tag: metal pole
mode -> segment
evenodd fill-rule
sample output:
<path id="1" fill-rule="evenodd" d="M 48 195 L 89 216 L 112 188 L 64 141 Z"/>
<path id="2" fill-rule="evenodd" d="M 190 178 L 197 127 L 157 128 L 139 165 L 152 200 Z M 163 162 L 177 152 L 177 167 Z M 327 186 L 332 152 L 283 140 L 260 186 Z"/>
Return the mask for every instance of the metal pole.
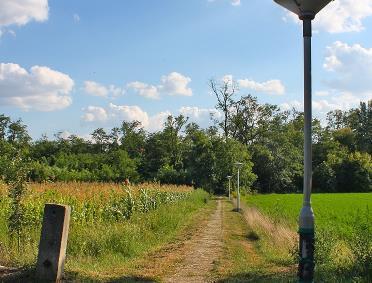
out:
<path id="1" fill-rule="evenodd" d="M 237 195 L 237 211 L 240 211 L 240 169 L 238 166 L 238 180 Z"/>
<path id="2" fill-rule="evenodd" d="M 311 206 L 312 169 L 312 135 L 311 131 L 312 115 L 312 107 L 311 103 L 312 90 L 311 67 L 311 41 L 312 31 L 311 22 L 314 17 L 313 15 L 305 15 L 301 18 L 303 21 L 304 57 L 304 129 L 304 177 L 303 200 L 303 206 L 300 213 L 299 222 L 299 234 L 300 238 L 299 245 L 299 255 L 300 257 L 298 275 L 300 282 L 313 282 L 314 270 L 314 215 Z"/>
<path id="3" fill-rule="evenodd" d="M 231 188 L 231 178 L 229 178 L 229 200 L 231 200 L 231 192 L 230 194 Z"/>

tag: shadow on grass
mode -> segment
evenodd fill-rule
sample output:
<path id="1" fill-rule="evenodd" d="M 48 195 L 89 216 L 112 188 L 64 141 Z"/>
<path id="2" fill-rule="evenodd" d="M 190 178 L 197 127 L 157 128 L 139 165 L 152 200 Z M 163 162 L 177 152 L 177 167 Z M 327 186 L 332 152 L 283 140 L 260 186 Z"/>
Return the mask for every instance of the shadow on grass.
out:
<path id="1" fill-rule="evenodd" d="M 217 281 L 218 283 L 229 282 L 257 282 L 261 283 L 266 282 L 297 282 L 297 278 L 295 276 L 286 274 L 264 274 L 260 273 L 256 272 L 258 273 L 242 273 L 238 274 L 225 278 L 221 279 Z"/>
<path id="2" fill-rule="evenodd" d="M 151 278 L 142 277 L 134 276 L 125 276 L 112 279 L 104 280 L 99 280 L 95 278 L 82 275 L 75 272 L 66 272 L 63 277 L 63 279 L 61 282 L 106 282 L 110 283 L 133 282 L 145 283 L 158 282 Z M 52 281 L 42 281 L 35 277 L 35 268 L 25 268 L 23 269 L 13 270 L 3 274 L 0 274 L 0 282 L 8 283 L 12 282 L 17 283 L 49 283 Z"/>

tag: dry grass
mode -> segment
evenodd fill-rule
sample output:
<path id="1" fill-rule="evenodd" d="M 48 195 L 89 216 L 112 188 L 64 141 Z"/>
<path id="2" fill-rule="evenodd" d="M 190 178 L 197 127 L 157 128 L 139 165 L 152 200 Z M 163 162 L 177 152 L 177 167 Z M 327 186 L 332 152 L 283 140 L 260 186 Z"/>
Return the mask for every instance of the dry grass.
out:
<path id="1" fill-rule="evenodd" d="M 253 231 L 258 231 L 263 234 L 267 237 L 271 239 L 272 243 L 274 246 L 283 248 L 287 250 L 291 248 L 295 245 L 297 245 L 298 237 L 297 233 L 296 233 L 288 227 L 286 227 L 282 224 L 276 223 L 268 217 L 264 215 L 257 209 L 253 207 L 245 207 L 243 213 L 246 220 L 249 225 Z"/>
<path id="2" fill-rule="evenodd" d="M 233 206 L 231 202 L 225 200 L 224 205 L 224 219 L 223 223 L 224 243 L 224 256 L 220 260 L 217 270 L 220 280 L 217 282 L 292 282 L 295 272 L 295 267 L 273 263 L 267 260 L 265 256 L 258 247 L 261 239 L 250 239 L 249 235 L 252 230 L 244 214 L 233 211 Z"/>

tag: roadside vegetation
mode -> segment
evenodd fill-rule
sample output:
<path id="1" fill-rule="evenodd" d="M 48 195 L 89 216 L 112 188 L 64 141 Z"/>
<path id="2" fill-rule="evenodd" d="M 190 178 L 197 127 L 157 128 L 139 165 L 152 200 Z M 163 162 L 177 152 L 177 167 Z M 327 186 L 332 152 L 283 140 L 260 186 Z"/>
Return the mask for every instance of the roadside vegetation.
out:
<path id="1" fill-rule="evenodd" d="M 316 222 L 316 280 L 331 282 L 340 282 L 340 280 L 353 280 L 359 282 L 369 282 L 372 278 L 372 213 L 371 209 L 372 193 L 352 194 L 313 194 L 312 201 Z M 302 202 L 302 195 L 296 194 L 271 194 L 269 195 L 248 195 L 243 199 L 249 206 L 247 212 L 252 221 L 251 226 L 259 239 L 258 248 L 268 255 L 268 260 L 274 262 L 285 262 L 289 265 L 297 261 L 297 244 L 296 239 L 297 221 Z M 275 237 L 288 240 L 280 242 Z M 256 214 L 256 220 L 251 218 Z"/>
<path id="2" fill-rule="evenodd" d="M 6 220 L 10 212 L 10 203 L 6 188 L 2 187 L 0 195 L 0 265 L 13 266 L 23 266 L 32 265 L 36 262 L 37 250 L 41 227 L 44 204 L 51 202 L 71 205 L 72 209 L 70 229 L 67 252 L 67 263 L 66 268 L 68 273 L 109 275 L 110 271 L 123 266 L 129 260 L 149 252 L 170 241 L 190 222 L 194 214 L 208 203 L 209 194 L 201 190 L 197 190 L 184 186 L 164 186 L 154 183 L 131 187 L 115 184 L 58 183 L 56 184 L 31 184 L 22 202 L 26 222 L 22 223 L 22 232 L 18 241 L 9 236 Z"/>

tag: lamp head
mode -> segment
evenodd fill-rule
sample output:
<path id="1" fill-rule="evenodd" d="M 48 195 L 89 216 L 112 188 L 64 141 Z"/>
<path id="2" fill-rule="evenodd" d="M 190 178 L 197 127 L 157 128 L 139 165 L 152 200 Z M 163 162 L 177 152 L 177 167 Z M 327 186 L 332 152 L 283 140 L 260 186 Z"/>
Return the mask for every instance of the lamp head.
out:
<path id="1" fill-rule="evenodd" d="M 241 168 L 243 164 L 244 163 L 238 162 L 233 163 L 239 168 Z"/>
<path id="2" fill-rule="evenodd" d="M 334 0 L 274 0 L 276 3 L 280 5 L 294 13 L 298 15 L 300 19 L 314 19 L 315 15 L 320 11 L 328 4 Z"/>

